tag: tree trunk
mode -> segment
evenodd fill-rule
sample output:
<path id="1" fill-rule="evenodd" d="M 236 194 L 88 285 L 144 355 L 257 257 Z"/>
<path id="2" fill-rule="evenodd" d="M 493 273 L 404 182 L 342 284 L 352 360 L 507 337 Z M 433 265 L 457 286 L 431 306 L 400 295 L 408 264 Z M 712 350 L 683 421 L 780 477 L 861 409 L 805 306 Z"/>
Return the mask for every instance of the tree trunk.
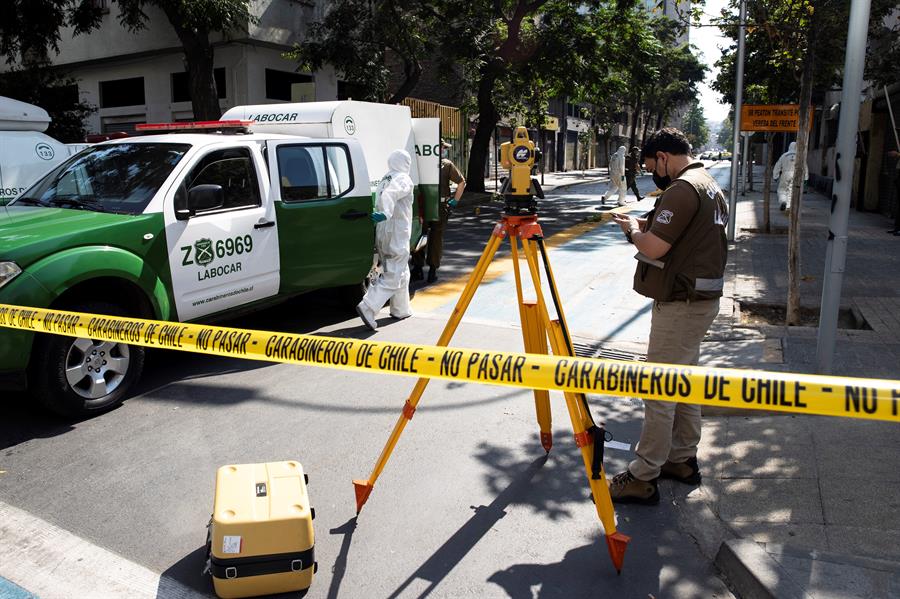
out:
<path id="1" fill-rule="evenodd" d="M 165 4 L 161 7 L 180 40 L 184 51 L 188 75 L 188 85 L 192 103 L 193 117 L 194 121 L 209 121 L 218 120 L 222 115 L 213 73 L 214 65 L 214 50 L 209 40 L 209 30 L 184 27 L 185 20 L 177 7 L 170 4 Z"/>
<path id="2" fill-rule="evenodd" d="M 484 192 L 484 170 L 490 142 L 494 129 L 499 121 L 499 115 L 494 105 L 492 97 L 493 87 L 499 71 L 497 66 L 492 64 L 484 67 L 478 89 L 477 97 L 479 114 L 478 123 L 472 143 L 467 170 L 466 187 L 467 191 Z"/>
<path id="3" fill-rule="evenodd" d="M 754 181 L 753 176 L 753 145 L 749 138 L 746 143 L 747 157 L 746 156 L 747 174 L 747 182 L 746 189 L 750 191 L 754 191 L 753 185 Z"/>
<path id="4" fill-rule="evenodd" d="M 810 29 L 808 49 L 804 60 L 801 81 L 799 109 L 799 128 L 797 136 L 797 142 L 794 177 L 791 200 L 788 246 L 788 297 L 786 313 L 786 325 L 800 325 L 800 296 L 799 283 L 801 275 L 800 262 L 800 231 L 799 226 L 804 172 L 807 156 L 809 125 L 809 114 L 814 74 L 817 31 L 817 16 L 820 11 L 816 10 L 813 14 Z"/>
<path id="5" fill-rule="evenodd" d="M 658 130 L 662 128 L 662 125 L 664 117 L 664 111 L 660 111 L 657 116 L 656 123 L 656 129 L 654 130 Z"/>
<path id="6" fill-rule="evenodd" d="M 636 104 L 633 112 L 630 142 L 630 147 L 633 147 L 636 143 L 638 125 L 638 121 L 642 111 L 642 96 L 639 88 L 638 92 Z"/>
<path id="7" fill-rule="evenodd" d="M 645 116 L 643 128 L 642 132 L 641 141 L 640 147 L 642 148 L 646 141 L 649 122 L 651 121 L 652 112 L 649 110 Z M 635 147 L 635 144 L 632 144 L 631 147 Z"/>
<path id="8" fill-rule="evenodd" d="M 770 132 L 765 134 L 766 145 L 765 172 L 763 186 L 763 229 L 766 234 L 771 233 L 770 212 L 770 199 L 772 175 L 773 168 L 772 157 L 774 150 L 774 134 Z"/>
<path id="9" fill-rule="evenodd" d="M 419 82 L 422 70 L 419 61 L 414 58 L 404 58 L 404 74 L 405 78 L 403 82 L 396 92 L 387 100 L 387 104 L 398 104 L 408 96 Z"/>

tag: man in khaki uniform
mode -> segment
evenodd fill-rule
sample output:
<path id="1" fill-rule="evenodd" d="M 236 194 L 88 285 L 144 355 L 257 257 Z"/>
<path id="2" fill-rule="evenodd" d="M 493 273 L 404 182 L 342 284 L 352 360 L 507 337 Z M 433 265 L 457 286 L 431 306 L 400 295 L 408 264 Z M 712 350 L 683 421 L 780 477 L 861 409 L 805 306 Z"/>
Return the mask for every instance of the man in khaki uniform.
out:
<path id="1" fill-rule="evenodd" d="M 411 272 L 411 280 L 420 280 L 424 278 L 423 267 L 427 263 L 429 267 L 427 282 L 432 283 L 437 280 L 437 272 L 441 262 L 443 246 L 443 237 L 449 217 L 450 209 L 456 206 L 465 189 L 465 180 L 462 174 L 456 166 L 449 158 L 449 151 L 451 144 L 442 139 L 439 186 L 440 201 L 439 210 L 439 220 L 425 223 L 422 233 L 427 233 L 427 247 L 413 254 L 413 268 Z M 454 194 L 451 198 L 450 185 L 452 180 L 457 186 Z"/>
<path id="2" fill-rule="evenodd" d="M 719 186 L 699 162 L 691 158 L 689 141 L 680 130 L 665 128 L 654 133 L 645 144 L 642 154 L 646 170 L 651 172 L 658 188 L 664 191 L 645 220 L 618 214 L 613 217 L 639 252 L 634 281 L 634 290 L 653 300 L 647 362 L 671 364 L 698 364 L 700 342 L 718 313 L 727 256 L 726 230 L 728 219 L 727 204 Z M 696 455 L 701 433 L 701 409 L 699 405 L 649 400 L 644 402 L 644 423 L 634 459 L 626 471 L 614 476 L 609 487 L 613 502 L 656 505 L 659 501 L 657 481 L 660 476 L 693 485 L 699 484 L 701 477 Z"/>

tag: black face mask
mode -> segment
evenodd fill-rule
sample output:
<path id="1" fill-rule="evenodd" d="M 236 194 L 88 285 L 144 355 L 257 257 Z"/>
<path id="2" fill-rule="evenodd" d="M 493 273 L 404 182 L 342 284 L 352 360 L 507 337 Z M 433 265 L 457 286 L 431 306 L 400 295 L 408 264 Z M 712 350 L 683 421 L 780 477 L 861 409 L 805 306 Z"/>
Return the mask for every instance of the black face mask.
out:
<path id="1" fill-rule="evenodd" d="M 654 183 L 659 190 L 665 191 L 671 184 L 671 177 L 667 175 L 661 176 L 657 174 L 656 169 L 652 173 L 652 178 Z M 660 163 L 657 159 L 657 165 Z"/>

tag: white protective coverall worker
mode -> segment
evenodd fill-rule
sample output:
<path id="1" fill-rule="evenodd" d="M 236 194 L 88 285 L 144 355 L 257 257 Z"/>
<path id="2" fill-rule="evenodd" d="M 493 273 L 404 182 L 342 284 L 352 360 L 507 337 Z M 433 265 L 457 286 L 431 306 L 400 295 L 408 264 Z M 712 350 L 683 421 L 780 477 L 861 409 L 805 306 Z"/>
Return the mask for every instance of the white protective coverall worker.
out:
<path id="1" fill-rule="evenodd" d="M 610 157 L 609 168 L 609 183 L 607 191 L 602 197 L 601 204 L 605 204 L 606 199 L 613 195 L 617 195 L 617 204 L 621 206 L 625 205 L 627 201 L 626 196 L 627 190 L 625 170 L 625 156 L 626 150 L 625 146 L 620 146 L 616 152 Z"/>
<path id="2" fill-rule="evenodd" d="M 796 142 L 791 142 L 789 146 L 788 151 L 783 154 L 776 163 L 773 169 L 773 178 L 778 180 L 777 193 L 780 204 L 780 210 L 784 211 L 790 207 L 794 174 L 795 170 L 796 148 Z M 808 166 L 804 165 L 804 182 L 809 178 Z"/>
<path id="3" fill-rule="evenodd" d="M 409 266 L 412 219 L 413 183 L 409 175 L 411 160 L 409 153 L 403 150 L 395 150 L 388 157 L 388 172 L 378 184 L 376 191 L 375 212 L 372 216 L 376 222 L 375 241 L 383 272 L 371 286 L 358 306 L 357 311 L 367 327 L 373 330 L 377 328 L 376 316 L 386 302 L 390 299 L 390 314 L 395 318 L 406 318 L 412 315 L 409 297 L 409 285 L 410 275 Z"/>

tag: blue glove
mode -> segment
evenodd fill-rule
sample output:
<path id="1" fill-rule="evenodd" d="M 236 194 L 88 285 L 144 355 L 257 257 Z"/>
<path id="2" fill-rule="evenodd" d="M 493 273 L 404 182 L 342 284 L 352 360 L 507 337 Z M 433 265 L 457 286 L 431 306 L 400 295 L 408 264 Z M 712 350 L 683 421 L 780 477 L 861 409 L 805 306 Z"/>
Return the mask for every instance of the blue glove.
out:
<path id="1" fill-rule="evenodd" d="M 387 218 L 385 214 L 380 212 L 373 212 L 371 215 L 371 220 L 375 223 L 383 222 L 387 220 Z"/>
<path id="2" fill-rule="evenodd" d="M 456 207 L 458 203 L 458 200 L 454 198 L 449 198 L 447 202 L 448 206 L 452 208 Z"/>

